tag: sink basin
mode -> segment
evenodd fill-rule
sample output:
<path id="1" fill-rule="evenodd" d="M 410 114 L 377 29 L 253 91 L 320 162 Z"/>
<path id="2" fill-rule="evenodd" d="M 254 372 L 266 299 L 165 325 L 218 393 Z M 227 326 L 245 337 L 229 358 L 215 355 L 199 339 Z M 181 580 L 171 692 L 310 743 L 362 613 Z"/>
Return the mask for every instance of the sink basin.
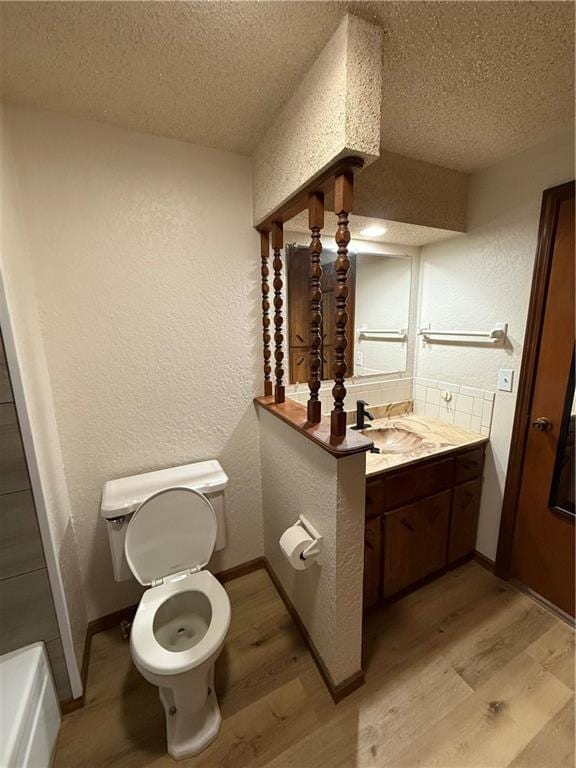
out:
<path id="1" fill-rule="evenodd" d="M 376 428 L 367 429 L 364 433 L 373 440 L 375 446 L 380 449 L 380 453 L 405 453 L 419 448 L 423 442 L 423 438 L 412 432 L 401 428 L 386 427 Z"/>

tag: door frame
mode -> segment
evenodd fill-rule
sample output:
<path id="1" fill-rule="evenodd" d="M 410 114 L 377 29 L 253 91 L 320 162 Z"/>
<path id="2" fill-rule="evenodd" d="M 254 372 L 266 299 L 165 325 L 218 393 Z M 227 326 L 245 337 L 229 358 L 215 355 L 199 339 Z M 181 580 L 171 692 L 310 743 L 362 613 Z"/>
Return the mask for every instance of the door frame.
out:
<path id="1" fill-rule="evenodd" d="M 573 181 L 543 191 L 537 246 L 524 343 L 517 399 L 506 478 L 495 568 L 495 574 L 504 579 L 510 579 L 513 542 L 517 516 L 517 509 L 522 477 L 522 472 L 530 422 L 530 415 L 535 385 L 541 338 L 543 328 L 559 211 L 562 202 L 575 197 L 575 182 Z"/>

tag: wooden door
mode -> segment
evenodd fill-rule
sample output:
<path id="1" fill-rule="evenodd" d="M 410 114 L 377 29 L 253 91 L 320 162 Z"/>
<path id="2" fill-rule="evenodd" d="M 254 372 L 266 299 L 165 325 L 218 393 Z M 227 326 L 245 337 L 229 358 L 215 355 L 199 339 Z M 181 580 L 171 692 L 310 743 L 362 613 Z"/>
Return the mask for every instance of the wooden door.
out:
<path id="1" fill-rule="evenodd" d="M 333 263 L 323 264 L 322 287 L 322 318 L 323 357 L 324 361 L 322 379 L 328 380 L 333 378 L 333 348 L 335 333 L 335 306 L 334 293 L 337 282 L 335 269 Z M 356 255 L 349 255 L 350 266 L 348 276 L 348 284 L 349 292 L 347 305 L 348 313 L 347 345 L 345 355 L 347 366 L 347 377 L 352 376 L 354 371 L 355 316 L 355 291 L 356 269 Z"/>
<path id="2" fill-rule="evenodd" d="M 310 347 L 310 310 L 309 287 L 309 256 L 308 249 L 297 248 L 291 249 L 288 261 L 288 279 L 287 283 L 288 305 L 289 347 Z M 295 381 L 291 376 L 291 384 Z"/>
<path id="3" fill-rule="evenodd" d="M 287 256 L 287 294 L 288 316 L 289 372 L 289 383 L 309 381 L 310 323 L 309 252 L 308 248 L 298 246 L 290 249 Z M 321 331 L 323 339 L 322 356 L 323 363 L 320 373 L 322 380 L 329 380 L 333 378 L 333 351 L 335 320 L 334 290 L 336 286 L 336 274 L 333 262 L 324 264 L 321 285 L 323 295 L 321 309 L 323 318 Z M 348 314 L 349 318 L 347 335 L 348 343 L 345 355 L 347 364 L 349 377 L 353 375 L 354 341 L 356 255 L 349 255 L 350 267 L 348 274 Z M 300 361 L 303 355 L 307 355 L 305 363 Z"/>
<path id="4" fill-rule="evenodd" d="M 509 470 L 518 474 L 518 486 L 509 573 L 530 589 L 569 615 L 574 616 L 574 577 L 575 557 L 574 534 L 574 485 L 568 490 L 562 478 L 562 467 L 566 466 L 566 455 L 570 453 L 570 427 L 574 396 L 573 360 L 575 339 L 574 328 L 574 188 L 572 184 L 570 195 L 557 200 L 555 217 L 547 225 L 544 234 L 549 240 L 548 270 L 541 272 L 537 263 L 530 311 L 540 314 L 540 323 L 530 316 L 526 344 L 533 345 L 533 364 L 525 370 L 526 352 L 521 375 L 530 378 L 530 367 L 533 371 L 531 386 L 521 389 Z M 499 553 L 501 559 L 510 513 L 513 476 L 510 485 L 507 484 Z M 523 451 L 518 435 L 524 421 Z M 520 450 L 520 460 L 516 471 L 514 461 Z M 526 400 L 525 416 L 521 411 Z"/>

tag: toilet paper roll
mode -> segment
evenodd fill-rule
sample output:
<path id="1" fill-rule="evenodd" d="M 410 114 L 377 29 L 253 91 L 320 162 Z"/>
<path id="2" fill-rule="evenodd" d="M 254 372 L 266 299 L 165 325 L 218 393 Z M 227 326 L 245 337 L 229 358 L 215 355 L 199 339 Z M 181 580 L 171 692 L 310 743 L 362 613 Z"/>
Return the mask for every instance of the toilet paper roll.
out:
<path id="1" fill-rule="evenodd" d="M 314 540 L 304 528 L 300 525 L 293 525 L 284 531 L 280 539 L 280 547 L 285 557 L 296 570 L 303 570 L 307 568 L 314 562 L 312 558 L 305 560 L 300 557 L 301 554 Z"/>

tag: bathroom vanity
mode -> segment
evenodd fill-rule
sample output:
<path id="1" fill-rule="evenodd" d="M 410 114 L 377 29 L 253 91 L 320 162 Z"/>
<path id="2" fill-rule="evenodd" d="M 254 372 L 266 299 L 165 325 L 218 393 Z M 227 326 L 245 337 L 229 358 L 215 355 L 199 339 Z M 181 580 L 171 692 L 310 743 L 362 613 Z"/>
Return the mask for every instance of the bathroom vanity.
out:
<path id="1" fill-rule="evenodd" d="M 364 606 L 368 608 L 407 591 L 422 581 L 471 556 L 474 551 L 482 485 L 482 475 L 487 438 L 457 427 L 410 414 L 401 417 L 377 419 L 366 432 L 382 450 L 381 454 L 367 454 L 365 522 Z"/>

